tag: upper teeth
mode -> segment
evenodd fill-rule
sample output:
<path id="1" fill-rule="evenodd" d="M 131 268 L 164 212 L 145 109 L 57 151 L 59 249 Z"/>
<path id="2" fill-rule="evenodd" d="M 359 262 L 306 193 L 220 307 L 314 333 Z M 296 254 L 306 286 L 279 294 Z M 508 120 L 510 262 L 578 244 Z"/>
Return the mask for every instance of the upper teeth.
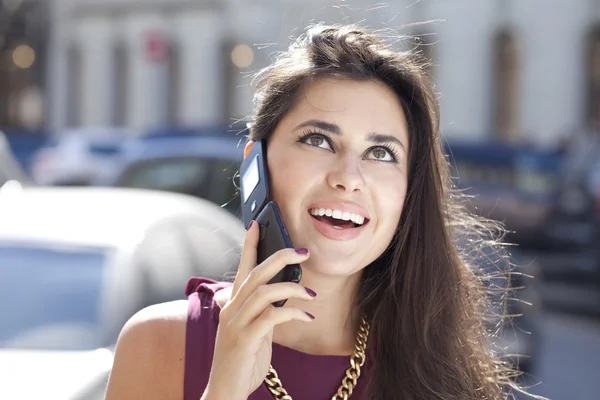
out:
<path id="1" fill-rule="evenodd" d="M 315 216 L 323 216 L 323 215 L 337 219 L 348 221 L 351 221 L 358 225 L 362 225 L 364 223 L 365 217 L 362 216 L 355 213 L 347 212 L 343 212 L 343 211 L 325 208 L 314 208 L 309 210 L 310 213 Z"/>

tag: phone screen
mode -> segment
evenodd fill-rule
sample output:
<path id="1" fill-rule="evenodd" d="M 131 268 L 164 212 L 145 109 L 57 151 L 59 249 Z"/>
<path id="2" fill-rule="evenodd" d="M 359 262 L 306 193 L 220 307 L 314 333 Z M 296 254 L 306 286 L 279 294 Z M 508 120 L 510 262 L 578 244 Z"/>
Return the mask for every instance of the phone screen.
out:
<path id="1" fill-rule="evenodd" d="M 255 155 L 252 159 L 247 169 L 243 173 L 241 180 L 241 189 L 242 199 L 243 203 L 246 203 L 251 194 L 252 194 L 258 185 L 260 181 L 259 166 L 258 167 L 259 159 L 259 155 Z"/>

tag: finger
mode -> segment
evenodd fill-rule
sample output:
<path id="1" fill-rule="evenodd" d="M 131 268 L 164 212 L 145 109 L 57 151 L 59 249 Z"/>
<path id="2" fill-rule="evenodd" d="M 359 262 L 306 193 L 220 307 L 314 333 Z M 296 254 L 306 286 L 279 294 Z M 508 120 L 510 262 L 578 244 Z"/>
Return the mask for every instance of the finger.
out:
<path id="1" fill-rule="evenodd" d="M 263 337 L 272 332 L 275 326 L 289 321 L 294 320 L 309 322 L 313 321 L 314 317 L 298 308 L 294 307 L 278 307 L 270 306 L 257 318 L 255 322 L 248 326 L 246 331 L 248 338 Z"/>
<path id="2" fill-rule="evenodd" d="M 232 308 L 239 309 L 251 294 L 260 286 L 266 284 L 287 265 L 299 264 L 305 261 L 309 258 L 308 250 L 304 249 L 298 249 L 286 248 L 276 252 L 259 265 L 252 269 L 245 280 L 239 288 L 235 296 L 232 296 Z"/>
<path id="3" fill-rule="evenodd" d="M 232 288 L 231 299 L 235 296 L 241 285 L 247 278 L 256 265 L 257 259 L 257 247 L 259 239 L 259 227 L 257 221 L 251 221 L 244 241 L 242 253 L 237 273 Z"/>
<path id="4" fill-rule="evenodd" d="M 273 303 L 284 299 L 295 298 L 309 301 L 313 300 L 316 295 L 313 291 L 293 282 L 283 282 L 279 283 L 261 285 L 252 293 L 241 307 L 236 318 L 235 323 L 240 329 L 250 324 L 264 312 Z"/>

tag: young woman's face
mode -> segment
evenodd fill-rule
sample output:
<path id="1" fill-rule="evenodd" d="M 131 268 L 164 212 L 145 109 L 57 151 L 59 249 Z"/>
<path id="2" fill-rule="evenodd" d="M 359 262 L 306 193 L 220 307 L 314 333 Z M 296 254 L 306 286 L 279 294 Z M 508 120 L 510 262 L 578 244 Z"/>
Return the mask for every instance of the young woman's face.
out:
<path id="1" fill-rule="evenodd" d="M 408 130 L 404 113 L 399 101 L 391 89 L 379 82 L 364 82 L 336 79 L 319 79 L 307 86 L 299 102 L 280 122 L 269 141 L 267 153 L 273 199 L 278 203 L 294 246 L 308 248 L 312 254 L 309 260 L 302 267 L 326 275 L 350 275 L 360 270 L 380 256 L 391 242 L 399 221 L 407 189 L 408 149 Z"/>

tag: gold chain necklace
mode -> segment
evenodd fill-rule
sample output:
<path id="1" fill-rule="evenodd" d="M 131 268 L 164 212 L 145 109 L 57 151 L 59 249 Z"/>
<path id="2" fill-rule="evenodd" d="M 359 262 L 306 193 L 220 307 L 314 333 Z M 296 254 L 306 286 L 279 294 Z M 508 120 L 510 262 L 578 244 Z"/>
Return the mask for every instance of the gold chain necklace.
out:
<path id="1" fill-rule="evenodd" d="M 337 393 L 332 397 L 332 400 L 348 400 L 352 394 L 361 372 L 361 368 L 364 364 L 366 357 L 365 352 L 370 326 L 363 316 L 360 328 L 357 334 L 355 348 L 353 354 L 350 358 L 350 367 L 347 369 L 341 385 L 338 389 Z M 276 400 L 292 400 L 292 398 L 283 387 L 281 382 L 274 368 L 271 364 L 265 380 L 267 387 Z"/>

